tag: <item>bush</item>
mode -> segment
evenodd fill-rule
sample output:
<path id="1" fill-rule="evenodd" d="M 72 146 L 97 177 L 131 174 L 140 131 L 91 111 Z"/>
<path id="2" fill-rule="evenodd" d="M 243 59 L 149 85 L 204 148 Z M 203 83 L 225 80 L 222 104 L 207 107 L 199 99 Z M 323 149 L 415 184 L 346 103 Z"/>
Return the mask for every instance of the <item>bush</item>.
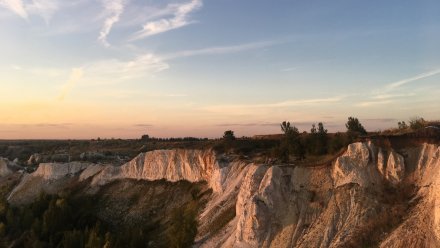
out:
<path id="1" fill-rule="evenodd" d="M 409 123 L 410 124 L 410 128 L 415 131 L 416 130 L 422 129 L 423 128 L 427 126 L 427 123 L 424 119 L 420 117 L 415 117 L 411 119 Z"/>
<path id="2" fill-rule="evenodd" d="M 167 236 L 169 240 L 169 247 L 176 248 L 191 247 L 197 233 L 197 225 L 198 227 L 197 219 L 197 215 L 198 205 L 196 201 L 192 201 L 185 206 L 177 208 L 172 212 L 171 221 L 173 223 L 169 229 Z"/>

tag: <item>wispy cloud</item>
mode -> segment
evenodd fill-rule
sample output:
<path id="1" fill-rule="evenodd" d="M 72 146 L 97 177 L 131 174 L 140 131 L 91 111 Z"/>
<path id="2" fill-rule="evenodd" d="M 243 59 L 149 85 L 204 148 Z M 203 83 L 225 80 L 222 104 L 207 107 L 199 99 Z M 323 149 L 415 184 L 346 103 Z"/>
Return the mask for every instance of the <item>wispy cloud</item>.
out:
<path id="1" fill-rule="evenodd" d="M 325 103 L 334 103 L 342 101 L 342 97 L 333 97 L 331 98 L 324 98 L 312 99 L 294 100 L 290 100 L 277 103 L 262 105 L 264 107 L 285 107 L 296 106 L 313 105 Z"/>
<path id="2" fill-rule="evenodd" d="M 153 125 L 152 124 L 148 124 L 143 123 L 139 124 L 135 124 L 132 126 L 137 127 L 143 128 L 146 127 L 153 127 Z"/>
<path id="3" fill-rule="evenodd" d="M 244 127 L 261 126 L 280 126 L 280 123 L 276 123 L 262 122 L 256 122 L 254 123 L 225 123 L 219 124 L 216 126 L 225 127 L 235 127 L 233 126 Z"/>
<path id="4" fill-rule="evenodd" d="M 109 47 L 110 45 L 108 41 L 107 42 L 107 37 L 112 29 L 113 25 L 119 21 L 120 17 L 124 10 L 124 6 L 126 2 L 125 0 L 103 0 L 102 2 L 104 6 L 104 14 L 106 18 L 100 32 L 98 39 L 104 46 Z"/>
<path id="5" fill-rule="evenodd" d="M 63 129 L 68 128 L 74 124 L 72 123 L 37 123 L 33 124 L 23 123 L 13 123 L 9 124 L 0 124 L 0 127 L 4 128 L 5 127 L 14 128 L 12 127 L 25 128 L 61 128 Z"/>
<path id="6" fill-rule="evenodd" d="M 400 99 L 406 99 L 418 95 L 413 92 L 409 92 L 401 91 L 404 89 L 398 89 L 403 86 L 423 79 L 435 76 L 440 74 L 440 69 L 434 70 L 419 74 L 415 76 L 404 79 L 394 82 L 387 84 L 383 87 L 372 92 L 369 97 L 365 100 L 355 104 L 355 106 L 362 107 L 370 107 L 380 105 L 384 105 L 394 103 Z"/>
<path id="7" fill-rule="evenodd" d="M 2 6 L 12 11 L 21 17 L 25 19 L 29 18 L 28 17 L 28 14 L 25 8 L 24 4 L 22 0 L 0 0 L 0 6 Z"/>
<path id="8" fill-rule="evenodd" d="M 373 96 L 372 99 L 382 100 L 391 99 L 406 97 L 414 96 L 416 94 L 412 93 L 409 93 L 405 94 L 378 94 Z"/>
<path id="9" fill-rule="evenodd" d="M 163 56 L 164 59 L 174 59 L 178 58 L 195 56 L 206 55 L 225 54 L 232 53 L 236 53 L 251 50 L 263 48 L 271 46 L 278 44 L 284 43 L 285 41 L 274 40 L 272 41 L 268 41 L 254 42 L 236 45 L 226 46 L 220 46 L 204 48 L 200 49 L 188 50 L 178 52 L 169 54 Z"/>
<path id="10" fill-rule="evenodd" d="M 135 58 L 135 59 L 127 61 L 123 61 L 115 59 L 105 60 L 90 63 L 77 68 L 72 69 L 69 79 L 63 88 L 58 98 L 61 102 L 65 98 L 78 83 L 93 85 L 110 84 L 122 82 L 130 79 L 141 78 L 139 77 L 148 78 L 153 76 L 159 72 L 168 69 L 169 65 L 163 61 L 160 57 L 155 56 L 154 54 L 145 54 Z M 131 92 L 122 92 L 121 94 L 117 94 L 116 97 L 123 98 L 131 94 Z"/>
<path id="11" fill-rule="evenodd" d="M 55 12 L 58 8 L 57 0 L 33 0 L 29 2 L 25 2 L 21 0 L 0 0 L 0 5 L 8 9 L 23 18 L 28 20 L 29 15 L 34 14 L 41 16 L 45 20 L 47 24 Z"/>
<path id="12" fill-rule="evenodd" d="M 369 107 L 379 105 L 383 105 L 391 103 L 395 102 L 393 101 L 395 100 L 390 100 L 390 99 L 388 100 L 378 100 L 364 101 L 357 104 L 356 105 L 356 106 L 361 107 Z"/>
<path id="13" fill-rule="evenodd" d="M 212 112 L 223 113 L 231 112 L 232 113 L 236 111 L 243 112 L 243 110 L 254 111 L 257 109 L 283 108 L 287 107 L 304 106 L 310 106 L 322 104 L 339 103 L 344 97 L 333 97 L 329 98 L 319 98 L 311 99 L 293 100 L 289 100 L 280 102 L 261 104 L 248 104 L 226 105 L 220 105 L 208 106 L 201 109 Z"/>
<path id="14" fill-rule="evenodd" d="M 423 79 L 434 76 L 440 74 L 440 69 L 436 69 L 436 70 L 429 71 L 409 78 L 403 79 L 399 81 L 388 84 L 385 88 L 385 91 L 390 91 L 407 84 Z"/>
<path id="15" fill-rule="evenodd" d="M 11 68 L 14 70 L 18 71 L 23 69 L 21 66 L 17 65 L 13 64 L 15 65 L 11 65 Z"/>
<path id="16" fill-rule="evenodd" d="M 283 41 L 265 41 L 263 42 L 258 42 L 229 46 L 212 47 L 200 49 L 182 51 L 163 55 L 159 55 L 152 53 L 145 53 L 133 59 L 134 60 L 124 61 L 113 59 L 99 61 L 83 66 L 85 71 L 85 77 L 94 79 L 95 83 L 106 81 L 122 81 L 145 76 L 150 77 L 159 72 L 166 70 L 170 68 L 169 64 L 171 60 L 186 57 L 221 54 L 242 52 L 248 50 L 257 49 L 274 45 L 281 43 Z M 168 95 L 168 97 L 181 97 L 187 95 L 175 94 Z"/>
<path id="17" fill-rule="evenodd" d="M 67 82 L 64 86 L 58 98 L 59 101 L 63 101 L 67 95 L 73 88 L 81 79 L 82 78 L 84 73 L 82 68 L 73 68 L 72 71 L 68 81 Z"/>
<path id="18" fill-rule="evenodd" d="M 141 30 L 135 33 L 129 40 L 136 40 L 144 38 L 179 28 L 186 26 L 194 22 L 189 19 L 190 14 L 195 11 L 201 8 L 203 4 L 201 0 L 190 0 L 192 1 L 182 4 L 169 4 L 161 13 L 172 13 L 170 17 L 166 18 L 162 18 L 158 20 L 154 20 L 146 23 Z"/>
<path id="19" fill-rule="evenodd" d="M 164 61 L 161 57 L 151 53 L 147 53 L 137 57 L 132 60 L 124 61 L 115 59 L 103 60 L 88 64 L 84 66 L 85 74 L 85 79 L 92 81 L 95 83 L 109 83 L 117 81 L 122 81 L 141 77 L 145 77 L 147 78 L 152 76 L 156 73 L 160 72 L 169 68 L 168 63 Z"/>
<path id="20" fill-rule="evenodd" d="M 58 9 L 58 4 L 57 0 L 32 0 L 32 4 L 26 5 L 26 9 L 27 9 L 29 13 L 34 13 L 40 16 L 45 20 L 46 24 L 48 24 L 54 14 Z"/>

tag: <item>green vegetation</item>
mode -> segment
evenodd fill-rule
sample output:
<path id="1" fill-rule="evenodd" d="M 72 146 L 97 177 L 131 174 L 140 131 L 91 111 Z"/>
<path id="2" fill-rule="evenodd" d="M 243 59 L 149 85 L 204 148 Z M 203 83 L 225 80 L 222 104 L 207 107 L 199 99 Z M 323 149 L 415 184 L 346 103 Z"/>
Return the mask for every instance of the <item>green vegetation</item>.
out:
<path id="1" fill-rule="evenodd" d="M 359 134 L 363 135 L 367 134 L 367 132 L 363 126 L 359 121 L 357 118 L 353 117 L 349 117 L 347 122 L 345 126 L 346 126 L 347 130 L 347 132 L 354 134 Z"/>
<path id="2" fill-rule="evenodd" d="M 174 209 L 171 214 L 171 226 L 168 230 L 167 235 L 169 242 L 169 247 L 174 248 L 191 247 L 192 244 L 197 233 L 197 219 L 198 203 L 194 200 L 185 206 Z"/>
<path id="3" fill-rule="evenodd" d="M 6 240 L 15 240 L 21 242 L 20 246 L 29 247 L 57 247 L 63 244 L 63 247 L 92 247 L 85 245 L 103 241 L 105 232 L 108 228 L 100 224 L 99 220 L 92 214 L 93 204 L 93 200 L 90 198 L 75 199 L 41 194 L 39 198 L 31 204 L 20 207 L 13 207 L 8 205 L 6 201 L 1 202 L 2 208 L 6 210 L 5 213 L 0 215 L 0 220 L 4 225 L 4 235 Z"/>
<path id="4" fill-rule="evenodd" d="M 229 137 L 235 133 L 231 130 L 226 131 L 222 140 L 217 142 L 213 147 L 217 152 L 244 155 L 248 157 L 263 157 L 270 161 L 279 161 L 285 163 L 296 161 L 296 164 L 306 164 L 319 163 L 329 160 L 343 148 L 357 139 L 359 135 L 367 133 L 362 125 L 357 118 L 350 117 L 346 125 L 347 129 L 347 133 L 339 133 L 329 134 L 323 123 L 313 124 L 309 133 L 306 132 L 300 133 L 298 129 L 288 121 L 284 121 L 279 125 L 283 134 L 257 138 L 244 138 L 237 139 Z"/>
<path id="5" fill-rule="evenodd" d="M 310 134 L 308 137 L 307 142 L 308 153 L 310 154 L 317 155 L 322 155 L 327 154 L 327 153 L 329 149 L 328 144 L 328 138 L 329 140 L 327 128 L 326 130 L 322 122 L 320 122 L 319 124 L 318 122 L 318 129 L 314 123 L 312 126 Z"/>
<path id="6" fill-rule="evenodd" d="M 293 156 L 295 160 L 301 160 L 305 158 L 305 148 L 304 143 L 297 128 L 291 125 L 290 122 L 285 121 L 280 124 L 281 129 L 284 134 L 282 138 L 279 147 L 275 148 L 273 154 L 283 162 L 289 162 Z"/>
<path id="7" fill-rule="evenodd" d="M 149 242 L 159 239 L 154 234 L 160 229 L 164 230 L 168 229 L 167 233 L 160 238 L 161 244 L 167 247 L 191 247 L 197 231 L 197 223 L 196 218 L 199 205 L 196 199 L 181 207 L 173 210 L 169 228 L 160 224 L 148 221 L 140 225 L 115 227 L 99 218 L 96 209 L 97 203 L 93 196 L 72 197 L 68 194 L 56 195 L 49 195 L 41 194 L 36 201 L 30 204 L 18 207 L 11 206 L 3 199 L 0 203 L 0 245 L 13 242 L 16 247 L 83 247 L 87 248 L 104 247 L 108 248 L 117 247 L 148 247 Z"/>
<path id="8" fill-rule="evenodd" d="M 426 121 L 424 118 L 420 117 L 413 117 L 415 118 L 411 118 L 408 122 L 404 121 L 399 121 L 397 124 L 397 128 L 393 128 L 385 130 L 380 133 L 383 135 L 399 135 L 411 133 L 416 132 L 418 132 L 428 127 L 435 127 L 440 128 L 440 122 L 438 121 Z"/>
<path id="9" fill-rule="evenodd" d="M 423 119 L 424 118 L 418 117 L 414 117 L 416 118 L 412 118 L 409 122 L 409 127 L 412 128 L 410 129 L 415 131 L 423 128 L 427 126 L 428 126 L 428 122 Z"/>
<path id="10" fill-rule="evenodd" d="M 342 148 L 346 146 L 354 140 L 354 135 L 349 131 L 346 133 L 329 134 L 323 123 L 319 122 L 317 126 L 313 123 L 310 133 L 302 132 L 304 133 L 299 133 L 298 129 L 289 123 L 291 122 L 283 121 L 280 126 L 284 134 L 280 141 L 279 145 L 272 150 L 272 156 L 283 162 L 297 161 L 300 164 L 305 164 L 322 163 L 333 158 L 332 154 L 338 153 Z"/>

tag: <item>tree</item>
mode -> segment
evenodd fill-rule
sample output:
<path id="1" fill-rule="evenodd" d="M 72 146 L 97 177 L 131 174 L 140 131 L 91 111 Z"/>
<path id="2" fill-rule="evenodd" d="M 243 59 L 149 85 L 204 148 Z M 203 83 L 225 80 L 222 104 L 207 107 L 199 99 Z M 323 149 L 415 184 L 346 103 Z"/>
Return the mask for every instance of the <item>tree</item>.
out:
<path id="1" fill-rule="evenodd" d="M 317 151 L 316 149 L 317 154 L 322 155 L 327 153 L 328 149 L 327 144 L 328 146 L 328 135 L 327 137 L 328 130 L 324 128 L 324 126 L 322 122 L 320 122 L 319 124 L 318 122 L 317 140 Z"/>
<path id="2" fill-rule="evenodd" d="M 399 130 L 403 130 L 408 129 L 408 125 L 404 122 L 406 121 L 401 121 L 403 122 L 398 122 L 398 128 Z"/>
<path id="3" fill-rule="evenodd" d="M 368 133 L 362 125 L 357 118 L 353 117 L 349 117 L 347 122 L 345 125 L 347 129 L 347 132 L 352 133 L 356 133 L 364 135 Z"/>
<path id="4" fill-rule="evenodd" d="M 234 131 L 230 130 L 228 130 L 224 132 L 223 139 L 228 141 L 235 140 L 235 138 Z"/>
<path id="5" fill-rule="evenodd" d="M 319 123 L 317 128 L 315 124 L 312 124 L 311 132 L 307 139 L 307 143 L 308 152 L 311 154 L 318 155 L 322 155 L 327 153 L 328 149 L 327 145 L 328 141 L 327 133 L 328 131 L 324 127 L 323 123 L 321 122 Z"/>
<path id="6" fill-rule="evenodd" d="M 290 123 L 290 122 L 283 121 L 280 125 L 281 127 L 281 129 L 285 135 L 291 135 L 295 133 L 299 133 L 298 129 L 294 126 L 292 127 Z"/>
<path id="7" fill-rule="evenodd" d="M 337 152 L 338 151 L 349 143 L 348 137 L 343 134 L 339 132 L 338 132 L 332 137 L 334 138 L 330 139 L 328 147 L 330 152 L 333 153 Z"/>
<path id="8" fill-rule="evenodd" d="M 143 135 L 142 134 L 141 139 L 142 141 L 146 141 L 150 139 L 150 136 L 147 134 Z"/>
<path id="9" fill-rule="evenodd" d="M 328 131 L 328 130 L 324 128 L 324 126 L 322 122 L 318 123 L 318 134 L 323 135 L 327 135 Z"/>
<path id="10" fill-rule="evenodd" d="M 317 129 L 315 123 L 313 123 L 312 126 L 311 131 L 310 129 L 311 133 L 312 134 L 316 134 L 317 133 Z"/>
<path id="11" fill-rule="evenodd" d="M 291 126 L 290 122 L 284 121 L 280 125 L 281 129 L 284 133 L 283 139 L 281 141 L 280 146 L 276 149 L 277 157 L 281 159 L 282 161 L 287 162 L 290 160 L 290 156 L 293 155 L 298 159 L 303 159 L 305 154 L 305 149 L 301 141 L 299 130 L 295 126 Z"/>

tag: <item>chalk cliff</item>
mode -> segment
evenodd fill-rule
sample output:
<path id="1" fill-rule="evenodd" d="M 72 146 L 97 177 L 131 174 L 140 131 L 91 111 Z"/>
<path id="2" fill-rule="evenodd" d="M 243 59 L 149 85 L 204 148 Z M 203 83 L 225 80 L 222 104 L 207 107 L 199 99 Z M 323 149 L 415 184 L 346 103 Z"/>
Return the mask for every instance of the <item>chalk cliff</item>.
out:
<path id="1" fill-rule="evenodd" d="M 82 163 L 52 164 L 41 164 L 35 172 L 24 176 L 9 197 L 10 202 L 19 203 L 36 196 L 39 191 L 56 192 L 75 180 L 81 182 L 88 180 L 91 188 L 99 187 L 115 180 L 131 179 L 152 181 L 156 180 L 200 182 L 205 180 L 214 192 L 199 215 L 199 232 L 196 239 L 195 247 L 352 247 L 367 246 L 396 247 L 440 247 L 440 149 L 438 145 L 428 144 L 399 149 L 377 147 L 371 142 L 350 144 L 344 153 L 333 161 L 331 166 L 316 166 L 302 167 L 256 164 L 220 156 L 210 150 L 161 150 L 143 153 L 122 166 L 98 165 Z M 0 173 L 3 165 L 0 159 Z"/>

